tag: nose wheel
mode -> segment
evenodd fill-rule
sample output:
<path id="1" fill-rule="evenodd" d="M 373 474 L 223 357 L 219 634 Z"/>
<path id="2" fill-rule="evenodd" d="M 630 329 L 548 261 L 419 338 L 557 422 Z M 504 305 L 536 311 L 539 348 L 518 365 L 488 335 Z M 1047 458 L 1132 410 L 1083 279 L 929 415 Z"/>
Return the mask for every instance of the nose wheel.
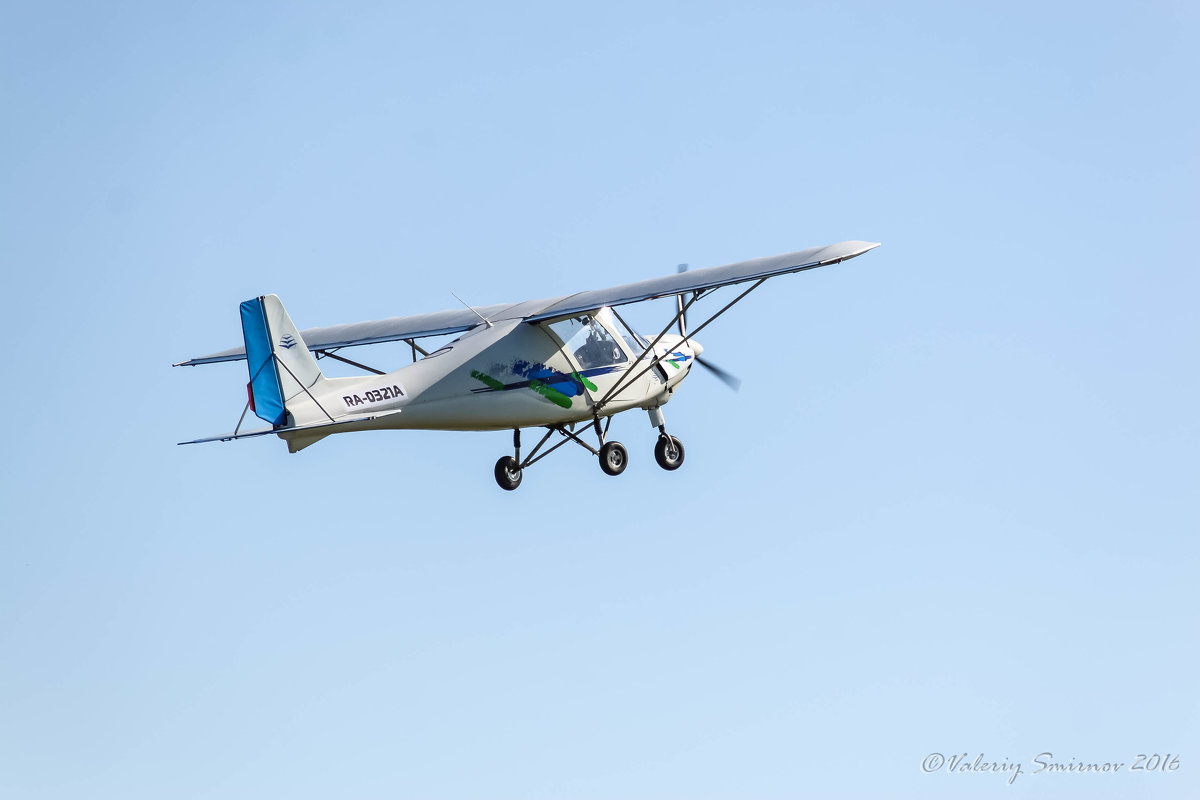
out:
<path id="1" fill-rule="evenodd" d="M 512 456 L 504 456 L 497 461 L 494 470 L 495 479 L 501 488 L 508 491 L 515 490 L 520 484 L 523 476 L 521 467 L 518 461 Z"/>
<path id="2" fill-rule="evenodd" d="M 684 448 L 681 442 L 675 437 L 663 433 L 659 437 L 654 450 L 655 460 L 662 469 L 669 471 L 673 471 L 679 468 L 684 460 Z"/>

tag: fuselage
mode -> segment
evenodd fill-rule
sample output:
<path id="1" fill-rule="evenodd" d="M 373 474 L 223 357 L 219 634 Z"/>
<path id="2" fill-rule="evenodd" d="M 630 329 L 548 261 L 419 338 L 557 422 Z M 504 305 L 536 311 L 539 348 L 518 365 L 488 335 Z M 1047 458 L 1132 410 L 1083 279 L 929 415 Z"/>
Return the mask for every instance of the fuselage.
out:
<path id="1" fill-rule="evenodd" d="M 413 364 L 384 375 L 347 378 L 326 378 L 312 387 L 312 403 L 292 403 L 296 425 L 319 421 L 331 417 L 387 414 L 376 419 L 351 423 L 337 430 L 397 429 L 496 430 L 573 423 L 634 408 L 654 409 L 666 403 L 702 348 L 696 343 L 674 334 L 663 334 L 650 352 L 643 355 L 651 341 L 634 334 L 616 321 L 608 308 L 592 314 L 530 324 L 519 320 L 480 325 Z"/>

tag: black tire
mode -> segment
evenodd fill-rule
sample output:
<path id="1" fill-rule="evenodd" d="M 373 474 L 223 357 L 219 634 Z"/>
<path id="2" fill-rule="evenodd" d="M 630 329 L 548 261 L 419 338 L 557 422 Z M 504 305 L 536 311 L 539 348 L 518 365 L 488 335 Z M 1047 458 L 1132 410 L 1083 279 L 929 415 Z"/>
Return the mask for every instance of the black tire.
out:
<path id="1" fill-rule="evenodd" d="M 494 474 L 497 484 L 503 489 L 509 491 L 515 490 L 520 484 L 523 476 L 519 463 L 511 456 L 504 456 L 495 463 Z"/>
<path id="2" fill-rule="evenodd" d="M 656 444 L 654 452 L 656 463 L 665 470 L 672 471 L 678 469 L 684 461 L 684 448 L 681 442 L 673 436 L 661 435 Z"/>
<path id="3" fill-rule="evenodd" d="M 621 474 L 626 468 L 628 461 L 628 454 L 626 449 L 620 442 L 610 441 L 602 446 L 599 453 L 600 466 L 606 474 L 614 476 Z"/>

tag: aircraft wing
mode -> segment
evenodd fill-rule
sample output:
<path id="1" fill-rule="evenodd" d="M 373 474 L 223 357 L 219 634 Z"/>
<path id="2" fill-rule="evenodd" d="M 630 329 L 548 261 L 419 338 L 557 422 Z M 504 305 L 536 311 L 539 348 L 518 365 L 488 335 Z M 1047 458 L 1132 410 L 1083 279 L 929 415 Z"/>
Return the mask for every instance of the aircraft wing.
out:
<path id="1" fill-rule="evenodd" d="M 309 350 L 328 350 L 343 347 L 371 344 L 463 332 L 481 323 L 476 311 L 488 319 L 498 320 L 509 318 L 503 313 L 515 304 L 500 304 L 471 310 L 467 308 L 417 315 L 307 329 L 299 332 Z M 244 345 L 178 363 L 173 366 L 194 366 L 204 364 L 245 359 Z"/>
<path id="2" fill-rule="evenodd" d="M 861 241 L 846 241 L 837 244 L 715 267 L 694 270 L 665 277 L 548 299 L 439 312 L 303 330 L 301 336 L 309 350 L 323 350 L 463 332 L 479 324 L 481 316 L 495 322 L 516 318 L 533 322 L 595 310 L 603 306 L 617 306 L 688 292 L 715 288 L 834 264 L 862 254 L 880 245 Z M 189 366 L 245 359 L 244 346 L 180 362 L 174 366 Z"/>
<path id="3" fill-rule="evenodd" d="M 615 306 L 693 291 L 715 288 L 814 268 L 836 263 L 863 254 L 880 244 L 858 241 L 847 241 L 824 247 L 813 248 L 777 256 L 754 259 L 723 266 L 695 270 L 664 277 L 603 289 L 578 293 L 552 302 L 540 311 L 527 317 L 527 321 L 532 322 L 593 310 L 605 306 Z"/>

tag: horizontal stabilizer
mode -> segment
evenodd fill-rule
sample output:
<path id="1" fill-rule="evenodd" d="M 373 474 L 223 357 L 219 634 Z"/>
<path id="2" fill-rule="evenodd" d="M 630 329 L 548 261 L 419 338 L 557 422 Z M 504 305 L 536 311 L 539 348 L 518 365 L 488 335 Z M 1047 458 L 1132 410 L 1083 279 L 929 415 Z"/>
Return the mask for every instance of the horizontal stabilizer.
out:
<path id="1" fill-rule="evenodd" d="M 403 408 L 370 415 L 339 419 L 332 422 L 325 422 L 306 425 L 277 428 L 260 429 L 244 432 L 235 432 L 178 443 L 180 445 L 232 440 L 256 437 L 271 434 L 282 434 L 299 431 L 316 430 L 357 423 L 365 422 L 401 413 Z"/>

